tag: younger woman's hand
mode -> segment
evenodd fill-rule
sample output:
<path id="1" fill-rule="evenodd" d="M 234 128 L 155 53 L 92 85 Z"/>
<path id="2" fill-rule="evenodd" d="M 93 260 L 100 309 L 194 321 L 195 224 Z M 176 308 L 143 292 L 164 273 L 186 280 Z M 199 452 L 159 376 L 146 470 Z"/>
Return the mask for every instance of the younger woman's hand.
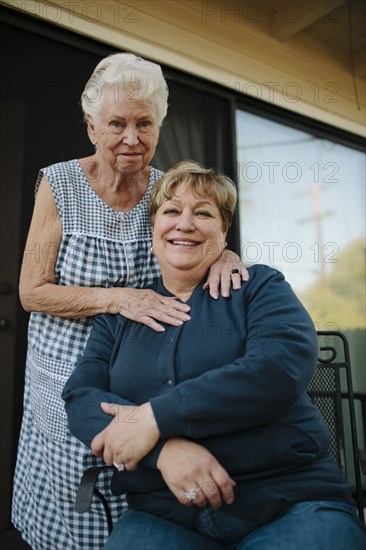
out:
<path id="1" fill-rule="evenodd" d="M 157 463 L 157 467 L 160 471 L 166 483 L 181 504 L 186 505 L 195 505 L 199 507 L 203 507 L 209 504 L 215 509 L 219 509 L 223 503 L 232 504 L 234 500 L 234 493 L 235 481 L 231 479 L 226 470 L 222 467 L 211 453 L 204 447 L 189 440 L 181 438 L 172 438 L 165 444 L 160 453 Z"/>
<path id="2" fill-rule="evenodd" d="M 103 457 L 106 464 L 111 465 L 114 463 L 121 464 L 127 469 L 131 471 L 135 469 L 142 458 L 149 453 L 159 440 L 160 435 L 150 403 L 148 403 L 138 406 L 126 406 L 108 403 L 101 403 L 101 407 L 104 412 L 114 417 L 106 428 L 94 437 L 91 445 L 91 449 L 95 455 Z"/>

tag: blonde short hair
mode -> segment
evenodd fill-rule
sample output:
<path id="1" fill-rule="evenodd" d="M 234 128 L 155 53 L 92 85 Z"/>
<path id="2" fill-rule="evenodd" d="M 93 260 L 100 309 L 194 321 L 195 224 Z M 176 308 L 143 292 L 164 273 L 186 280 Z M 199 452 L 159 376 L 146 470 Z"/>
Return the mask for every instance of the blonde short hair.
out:
<path id="1" fill-rule="evenodd" d="M 110 88 L 117 95 L 119 90 L 129 93 L 129 101 L 151 101 L 155 106 L 157 110 L 157 120 L 159 127 L 167 113 L 168 103 L 168 88 L 160 66 L 157 64 L 146 60 L 131 53 L 117 53 L 104 58 L 96 67 L 90 78 L 86 84 L 81 97 L 81 104 L 85 118 L 88 116 L 95 120 L 100 112 L 103 100 L 103 88 Z"/>
<path id="2" fill-rule="evenodd" d="M 156 183 L 152 191 L 148 206 L 151 224 L 153 224 L 156 213 L 164 201 L 171 199 L 175 193 L 177 188 L 181 186 L 185 189 L 190 189 L 199 196 L 209 197 L 214 200 L 220 212 L 223 224 L 223 230 L 227 231 L 231 225 L 237 201 L 237 191 L 234 182 L 226 176 L 218 173 L 213 169 L 206 169 L 200 164 L 194 161 L 187 160 L 179 163 L 165 173 L 163 177 Z"/>

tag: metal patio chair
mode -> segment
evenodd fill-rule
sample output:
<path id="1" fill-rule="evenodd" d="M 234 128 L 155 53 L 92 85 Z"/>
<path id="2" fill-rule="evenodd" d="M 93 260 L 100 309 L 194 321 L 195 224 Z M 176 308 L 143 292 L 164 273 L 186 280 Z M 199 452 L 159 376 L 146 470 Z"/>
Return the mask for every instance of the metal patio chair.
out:
<path id="1" fill-rule="evenodd" d="M 317 331 L 319 348 L 318 363 L 313 378 L 308 389 L 308 393 L 323 417 L 330 431 L 331 436 L 330 451 L 342 472 L 345 480 L 352 486 L 354 498 L 356 502 L 360 518 L 364 521 L 363 491 L 362 487 L 361 470 L 366 467 L 364 463 L 364 451 L 360 450 L 358 444 L 355 409 L 355 395 L 353 389 L 348 341 L 344 334 L 338 331 Z M 356 398 L 362 399 L 363 394 L 357 393 Z"/>

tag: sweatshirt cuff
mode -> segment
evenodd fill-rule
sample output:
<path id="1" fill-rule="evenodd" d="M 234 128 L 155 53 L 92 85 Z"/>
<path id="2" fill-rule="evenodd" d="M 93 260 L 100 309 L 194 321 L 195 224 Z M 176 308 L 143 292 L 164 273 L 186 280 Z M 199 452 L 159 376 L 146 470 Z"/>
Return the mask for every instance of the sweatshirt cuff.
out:
<path id="1" fill-rule="evenodd" d="M 166 442 L 166 440 L 159 440 L 157 444 L 155 446 L 140 462 L 140 464 L 146 467 L 153 469 L 157 469 L 157 462 L 161 451 Z"/>
<path id="2" fill-rule="evenodd" d="M 167 394 L 159 396 L 150 400 L 150 403 L 162 438 L 168 438 L 182 436 L 191 437 L 189 426 L 189 422 L 185 419 L 183 414 L 182 405 L 177 392 L 174 390 Z"/>

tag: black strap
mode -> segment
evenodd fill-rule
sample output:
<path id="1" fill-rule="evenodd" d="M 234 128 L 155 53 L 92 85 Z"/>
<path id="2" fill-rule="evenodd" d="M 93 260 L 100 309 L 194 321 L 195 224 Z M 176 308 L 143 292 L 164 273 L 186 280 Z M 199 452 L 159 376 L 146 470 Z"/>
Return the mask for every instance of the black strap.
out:
<path id="1" fill-rule="evenodd" d="M 108 468 L 108 466 L 97 466 L 88 468 L 84 473 L 80 482 L 77 493 L 75 503 L 75 510 L 79 513 L 83 513 L 89 510 L 91 505 L 92 498 L 94 493 L 95 487 L 98 477 L 102 470 Z"/>

